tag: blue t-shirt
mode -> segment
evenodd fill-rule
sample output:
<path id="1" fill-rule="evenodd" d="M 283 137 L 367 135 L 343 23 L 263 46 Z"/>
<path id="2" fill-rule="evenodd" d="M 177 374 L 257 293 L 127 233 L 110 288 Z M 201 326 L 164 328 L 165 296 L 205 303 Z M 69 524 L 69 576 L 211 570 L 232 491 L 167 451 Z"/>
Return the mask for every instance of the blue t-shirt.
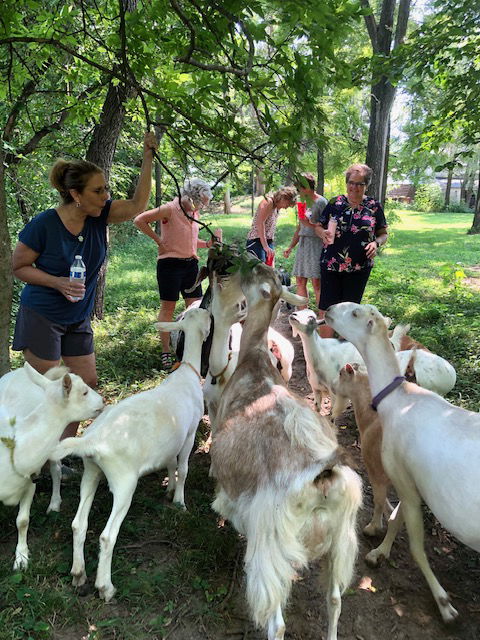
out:
<path id="1" fill-rule="evenodd" d="M 99 217 L 86 216 L 84 227 L 80 234 L 74 235 L 67 230 L 55 209 L 49 209 L 39 214 L 28 223 L 19 234 L 19 240 L 34 251 L 40 253 L 34 265 L 45 272 L 58 277 L 68 277 L 71 265 L 76 255 L 81 255 L 86 267 L 85 298 L 77 302 L 70 302 L 56 289 L 38 285 L 26 284 L 20 298 L 21 304 L 35 311 L 49 320 L 64 325 L 80 322 L 89 316 L 93 308 L 98 272 L 105 258 L 107 246 L 106 231 L 111 199 L 105 205 Z"/>

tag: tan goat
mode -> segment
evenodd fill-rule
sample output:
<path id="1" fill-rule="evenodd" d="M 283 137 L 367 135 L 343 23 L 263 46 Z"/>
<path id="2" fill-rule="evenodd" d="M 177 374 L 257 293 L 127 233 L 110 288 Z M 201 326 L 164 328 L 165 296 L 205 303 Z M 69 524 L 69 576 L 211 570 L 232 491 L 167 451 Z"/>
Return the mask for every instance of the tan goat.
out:
<path id="1" fill-rule="evenodd" d="M 362 458 L 365 464 L 373 493 L 374 503 L 374 509 L 371 521 L 363 528 L 363 533 L 369 536 L 379 535 L 383 528 L 383 514 L 388 519 L 392 512 L 392 506 L 388 500 L 387 493 L 391 483 L 384 469 L 381 457 L 382 435 L 382 428 L 378 413 L 371 408 L 371 394 L 368 376 L 366 369 L 361 368 L 357 363 L 347 364 L 340 370 L 339 375 L 335 383 L 335 387 L 341 404 L 341 397 L 350 398 L 353 405 L 356 423 L 360 436 Z"/>
<path id="2" fill-rule="evenodd" d="M 217 496 L 212 507 L 232 523 L 247 539 L 245 562 L 248 601 L 255 624 L 267 629 L 268 640 L 283 640 L 285 631 L 282 610 L 289 596 L 296 573 L 316 557 L 327 556 L 327 580 L 328 640 L 336 640 L 342 593 L 350 582 L 357 552 L 356 515 L 361 502 L 361 480 L 353 470 L 340 464 L 337 440 L 329 422 L 317 415 L 304 401 L 288 390 L 279 372 L 271 364 L 268 352 L 267 333 L 274 305 L 280 297 L 293 304 L 302 304 L 304 299 L 289 293 L 271 268 L 260 263 L 243 276 L 241 285 L 247 301 L 248 313 L 243 330 L 237 367 L 225 388 L 218 407 L 217 424 L 212 446 L 212 474 L 217 480 Z"/>

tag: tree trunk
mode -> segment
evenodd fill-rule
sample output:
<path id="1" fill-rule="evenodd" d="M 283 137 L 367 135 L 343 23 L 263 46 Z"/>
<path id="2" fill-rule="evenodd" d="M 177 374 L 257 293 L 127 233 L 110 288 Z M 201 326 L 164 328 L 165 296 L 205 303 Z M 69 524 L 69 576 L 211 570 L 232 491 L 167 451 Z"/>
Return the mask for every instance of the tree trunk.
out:
<path id="1" fill-rule="evenodd" d="M 384 189 L 385 176 L 388 169 L 388 165 L 386 155 L 390 115 L 395 93 L 395 89 L 385 76 L 373 86 L 371 92 L 370 126 L 367 146 L 366 163 L 373 170 L 372 181 L 367 191 L 369 195 L 381 201 L 383 206 L 382 196 Z"/>
<path id="2" fill-rule="evenodd" d="M 389 114 L 386 141 L 384 168 L 382 187 L 382 190 L 379 199 L 383 206 L 385 205 L 387 189 L 388 177 L 388 172 L 390 149 L 390 140 L 391 122 L 391 118 Z"/>
<path id="3" fill-rule="evenodd" d="M 99 123 L 95 126 L 91 142 L 86 155 L 86 159 L 98 165 L 104 172 L 108 183 L 109 175 L 117 143 L 123 124 L 125 113 L 125 101 L 134 94 L 132 88 L 121 85 L 114 86 L 110 84 L 106 96 Z M 98 274 L 93 316 L 102 320 L 104 313 L 104 292 L 108 258 L 108 248 L 107 255 Z"/>
<path id="4" fill-rule="evenodd" d="M 223 199 L 223 204 L 224 214 L 231 214 L 231 206 L 230 191 L 230 187 L 231 186 L 227 185 L 224 192 Z"/>
<path id="5" fill-rule="evenodd" d="M 367 193 L 384 203 L 386 188 L 386 178 L 388 169 L 387 145 L 389 134 L 390 115 L 395 95 L 395 89 L 386 76 L 373 75 L 372 80 L 370 118 L 370 124 L 366 158 L 366 164 L 372 168 L 373 172 L 372 181 Z M 384 58 L 390 58 L 392 51 L 402 44 L 405 36 L 408 22 L 411 0 L 399 0 L 395 30 L 394 23 L 396 8 L 396 0 L 382 0 L 378 25 L 371 9 L 369 0 L 361 0 L 361 4 L 370 11 L 364 15 L 365 22 L 374 54 Z M 394 37 L 394 43 L 392 49 L 392 41 Z"/>
<path id="6" fill-rule="evenodd" d="M 480 234 L 480 164 L 479 162 L 478 179 L 477 192 L 476 199 L 476 203 L 474 216 L 472 226 L 468 232 L 469 235 Z"/>
<path id="7" fill-rule="evenodd" d="M 445 192 L 445 196 L 444 205 L 446 209 L 449 206 L 450 202 L 451 188 L 453 173 L 453 167 L 450 167 L 448 171 L 447 182 Z"/>
<path id="8" fill-rule="evenodd" d="M 10 370 L 9 346 L 11 313 L 11 306 L 13 290 L 13 279 L 11 265 L 11 244 L 7 221 L 5 179 L 5 172 L 4 155 L 0 152 L 0 289 L 1 293 L 0 300 L 0 377 Z"/>
<path id="9" fill-rule="evenodd" d="M 260 168 L 256 167 L 255 184 L 255 191 L 254 195 L 257 196 L 261 196 L 265 195 L 265 180 L 263 172 Z"/>
<path id="10" fill-rule="evenodd" d="M 324 163 L 324 154 L 323 149 L 317 147 L 317 183 L 316 190 L 320 195 L 324 195 L 325 178 Z"/>

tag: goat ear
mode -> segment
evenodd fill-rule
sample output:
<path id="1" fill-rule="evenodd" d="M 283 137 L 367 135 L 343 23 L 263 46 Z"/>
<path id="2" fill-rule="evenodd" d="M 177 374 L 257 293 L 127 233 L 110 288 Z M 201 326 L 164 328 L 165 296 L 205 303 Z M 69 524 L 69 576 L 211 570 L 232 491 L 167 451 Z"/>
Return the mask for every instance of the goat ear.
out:
<path id="1" fill-rule="evenodd" d="M 299 334 L 297 327 L 294 324 L 290 323 L 291 328 L 292 332 L 292 337 L 296 338 Z"/>
<path id="2" fill-rule="evenodd" d="M 160 322 L 154 323 L 155 328 L 160 332 L 170 332 L 176 330 L 176 329 L 181 330 L 182 328 L 182 321 L 180 320 L 181 321 L 167 322 Z"/>
<path id="3" fill-rule="evenodd" d="M 271 291 L 270 286 L 266 283 L 262 283 L 259 288 L 261 295 L 264 299 L 270 299 L 271 297 Z"/>
<path id="4" fill-rule="evenodd" d="M 39 386 L 44 389 L 46 388 L 49 382 L 47 378 L 41 374 L 35 369 L 26 361 L 24 364 L 24 369 L 30 380 L 35 384 Z"/>
<path id="5" fill-rule="evenodd" d="M 308 299 L 304 297 L 296 295 L 289 291 L 285 285 L 282 285 L 282 292 L 280 297 L 285 301 L 293 305 L 298 306 L 302 306 L 308 303 Z"/>
<path id="6" fill-rule="evenodd" d="M 387 329 L 391 326 L 392 322 L 392 319 L 390 317 L 384 316 L 383 318 Z"/>
<path id="7" fill-rule="evenodd" d="M 72 380 L 70 374 L 67 373 L 63 378 L 62 384 L 63 394 L 66 399 L 69 395 L 71 391 L 72 387 Z"/>

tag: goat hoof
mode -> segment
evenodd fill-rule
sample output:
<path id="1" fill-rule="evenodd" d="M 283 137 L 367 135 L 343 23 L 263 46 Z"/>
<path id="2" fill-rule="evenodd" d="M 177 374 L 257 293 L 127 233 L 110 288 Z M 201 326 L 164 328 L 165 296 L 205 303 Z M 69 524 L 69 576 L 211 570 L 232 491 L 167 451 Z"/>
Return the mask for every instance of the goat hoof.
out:
<path id="1" fill-rule="evenodd" d="M 77 595 L 80 597 L 85 597 L 89 595 L 93 592 L 93 589 L 91 584 L 86 583 L 77 588 Z"/>
<path id="2" fill-rule="evenodd" d="M 13 566 L 13 570 L 15 571 L 19 571 L 27 569 L 28 565 L 28 556 L 26 556 L 19 554 L 15 559 Z"/>
<path id="3" fill-rule="evenodd" d="M 180 510 L 186 512 L 187 510 L 186 506 L 184 503 L 178 502 L 173 502 L 173 506 L 174 506 Z"/>
<path id="4" fill-rule="evenodd" d="M 107 603 L 111 601 L 116 592 L 115 586 L 114 588 L 113 585 L 109 586 L 99 587 L 96 585 L 97 590 L 98 589 L 99 593 L 99 597 L 105 601 Z"/>
<path id="5" fill-rule="evenodd" d="M 451 604 L 448 598 L 442 598 L 439 603 L 439 607 L 441 615 L 443 620 L 445 624 L 450 624 L 454 622 L 458 616 L 458 612 Z"/>
<path id="6" fill-rule="evenodd" d="M 81 573 L 77 575 L 73 574 L 72 575 L 72 585 L 75 587 L 80 587 L 82 586 L 86 583 L 87 577 L 85 573 Z"/>
<path id="7" fill-rule="evenodd" d="M 386 558 L 385 557 L 382 553 L 378 554 L 375 550 L 370 551 L 365 557 L 365 561 L 368 566 L 373 567 L 378 567 L 382 565 Z"/>

